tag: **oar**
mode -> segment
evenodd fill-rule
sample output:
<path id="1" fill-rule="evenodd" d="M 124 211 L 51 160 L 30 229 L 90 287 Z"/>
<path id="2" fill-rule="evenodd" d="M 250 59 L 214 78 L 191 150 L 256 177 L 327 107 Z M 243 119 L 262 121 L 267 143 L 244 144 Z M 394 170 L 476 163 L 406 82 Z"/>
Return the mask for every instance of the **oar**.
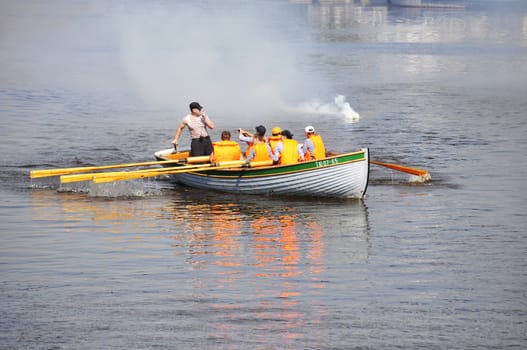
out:
<path id="1" fill-rule="evenodd" d="M 427 170 L 409 167 L 390 163 L 385 163 L 373 160 L 370 159 L 370 163 L 377 165 L 382 166 L 398 171 L 422 177 L 428 179 L 430 178 L 430 174 Z"/>
<path id="2" fill-rule="evenodd" d="M 214 164 L 209 164 L 207 165 L 203 165 L 196 167 L 181 169 L 157 169 L 157 171 L 141 172 L 142 171 L 126 172 L 119 172 L 96 174 L 93 178 L 93 183 L 104 183 L 137 179 L 160 176 L 161 175 L 184 173 L 206 170 L 212 168 Z M 224 167 L 218 166 L 214 167 L 216 169 L 228 168 L 232 168 L 232 164 Z"/>
<path id="3" fill-rule="evenodd" d="M 30 171 L 30 178 L 37 178 L 64 175 L 102 170 L 119 168 L 132 167 L 142 166 L 159 165 L 181 163 L 187 162 L 188 163 L 194 163 L 205 162 L 209 161 L 209 156 L 201 156 L 199 157 L 190 157 L 183 159 L 176 160 L 158 161 L 153 161 L 133 163 L 121 164 L 117 164 L 101 166 L 76 167 L 72 168 L 48 169 L 40 170 L 36 170 Z"/>
<path id="4" fill-rule="evenodd" d="M 130 173 L 134 173 L 133 170 L 128 172 L 104 172 L 88 173 L 80 174 L 64 175 L 60 176 L 60 182 L 63 183 L 79 182 L 84 181 L 89 181 L 93 180 L 95 176 L 101 175 L 102 176 L 106 176 L 112 174 Z M 136 172 L 144 173 L 153 172 L 158 172 L 167 171 L 171 169 L 191 169 L 204 166 L 204 164 L 197 164 L 195 165 L 191 165 L 175 167 L 165 168 L 160 168 L 137 170 Z M 161 164 L 167 164 L 166 162 Z"/>
<path id="5" fill-rule="evenodd" d="M 158 171 L 153 171 L 154 169 L 143 171 L 119 172 L 94 174 L 93 183 L 104 183 L 125 180 L 139 179 L 142 178 L 153 177 L 161 175 L 175 174 L 180 173 L 201 171 L 211 169 L 217 170 L 243 167 L 246 163 L 246 161 L 243 160 L 239 161 L 227 161 L 214 164 L 210 164 L 192 167 L 176 167 L 164 169 L 158 169 Z M 273 164 L 272 160 L 268 161 L 251 162 L 249 167 L 267 166 Z"/>

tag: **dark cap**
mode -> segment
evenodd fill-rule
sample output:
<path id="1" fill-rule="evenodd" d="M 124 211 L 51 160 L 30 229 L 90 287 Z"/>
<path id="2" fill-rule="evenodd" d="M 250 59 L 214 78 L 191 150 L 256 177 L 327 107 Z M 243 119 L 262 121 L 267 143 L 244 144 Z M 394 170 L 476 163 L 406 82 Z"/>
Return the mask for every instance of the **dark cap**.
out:
<path id="1" fill-rule="evenodd" d="M 190 106 L 190 110 L 195 109 L 195 108 L 199 110 L 201 110 L 203 107 L 197 102 L 192 102 L 191 104 L 190 102 L 189 108 Z"/>
<path id="2" fill-rule="evenodd" d="M 293 135 L 289 130 L 284 130 L 281 132 L 281 136 L 282 135 L 289 139 L 292 139 Z"/>
<path id="3" fill-rule="evenodd" d="M 259 135 L 264 136 L 266 132 L 266 128 L 262 125 L 258 125 L 260 126 L 255 127 L 255 129 Z"/>

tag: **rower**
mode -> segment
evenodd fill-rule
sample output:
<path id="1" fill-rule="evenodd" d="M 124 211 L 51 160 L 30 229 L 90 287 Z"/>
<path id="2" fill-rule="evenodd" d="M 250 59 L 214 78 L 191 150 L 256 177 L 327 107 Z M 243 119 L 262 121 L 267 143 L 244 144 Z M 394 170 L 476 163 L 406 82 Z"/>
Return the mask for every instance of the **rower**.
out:
<path id="1" fill-rule="evenodd" d="M 298 162 L 302 159 L 298 149 L 298 142 L 293 139 L 293 134 L 288 130 L 283 130 L 281 133 L 282 137 L 281 141 L 277 143 L 275 152 L 275 156 L 274 160 L 279 164 L 293 164 Z"/>
<path id="2" fill-rule="evenodd" d="M 267 140 L 273 152 L 275 152 L 276 147 L 277 143 L 281 141 L 283 139 L 282 138 L 281 134 L 282 130 L 279 126 L 276 126 L 272 128 L 272 134 Z"/>
<path id="3" fill-rule="evenodd" d="M 247 157 L 247 162 L 254 161 L 262 161 L 269 160 L 273 159 L 273 153 L 270 145 L 266 141 L 265 135 L 266 129 L 263 125 L 255 127 L 256 131 L 253 138 L 253 144 Z"/>
<path id="4" fill-rule="evenodd" d="M 304 142 L 302 150 L 304 159 L 308 161 L 309 160 L 317 160 L 326 158 L 326 153 L 324 143 L 320 135 L 315 132 L 315 128 L 312 126 L 306 126 L 305 129 L 306 140 Z"/>
<path id="5" fill-rule="evenodd" d="M 236 142 L 231 140 L 231 133 L 226 130 L 221 133 L 221 141 L 213 142 L 213 151 L 210 157 L 211 163 L 216 163 L 226 161 L 242 160 L 243 158 L 240 149 L 240 145 Z"/>

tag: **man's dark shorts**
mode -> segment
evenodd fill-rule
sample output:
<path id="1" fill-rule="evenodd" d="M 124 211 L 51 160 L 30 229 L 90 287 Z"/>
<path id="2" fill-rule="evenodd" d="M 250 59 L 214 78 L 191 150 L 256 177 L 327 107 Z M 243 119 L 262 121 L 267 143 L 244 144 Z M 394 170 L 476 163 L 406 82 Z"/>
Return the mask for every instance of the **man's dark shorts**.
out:
<path id="1" fill-rule="evenodd" d="M 200 156 L 209 155 L 213 152 L 213 148 L 211 140 L 209 136 L 205 137 L 202 137 L 194 139 L 191 140 L 191 149 L 190 156 Z"/>

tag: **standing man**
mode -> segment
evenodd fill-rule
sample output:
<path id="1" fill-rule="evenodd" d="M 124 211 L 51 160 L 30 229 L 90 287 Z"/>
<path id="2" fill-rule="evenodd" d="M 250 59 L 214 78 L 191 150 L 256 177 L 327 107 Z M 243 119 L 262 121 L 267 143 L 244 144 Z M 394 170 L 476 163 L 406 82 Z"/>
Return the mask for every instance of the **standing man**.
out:
<path id="1" fill-rule="evenodd" d="M 197 102 L 193 102 L 189 104 L 191 114 L 186 115 L 181 122 L 172 141 L 176 150 L 178 146 L 178 141 L 182 131 L 187 126 L 189 130 L 191 139 L 191 147 L 190 156 L 200 156 L 209 155 L 213 152 L 213 148 L 207 128 L 210 129 L 214 129 L 214 124 L 206 114 L 202 112 L 203 107 Z"/>

